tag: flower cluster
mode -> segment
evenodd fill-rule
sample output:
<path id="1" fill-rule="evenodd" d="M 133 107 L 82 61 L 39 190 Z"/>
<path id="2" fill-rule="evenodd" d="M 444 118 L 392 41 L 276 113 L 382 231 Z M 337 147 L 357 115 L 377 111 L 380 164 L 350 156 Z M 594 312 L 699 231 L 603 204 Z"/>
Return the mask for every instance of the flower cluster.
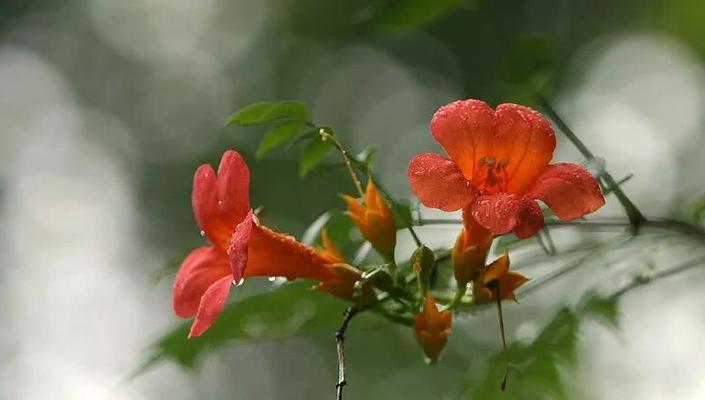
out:
<path id="1" fill-rule="evenodd" d="M 250 277 L 280 276 L 289 279 L 307 279 L 315 282 L 314 289 L 329 293 L 352 303 L 360 310 L 376 311 L 394 321 L 408 321 L 429 362 L 437 360 L 449 337 L 454 310 L 459 306 L 496 301 L 501 310 L 501 300 L 516 300 L 515 290 L 528 281 L 526 277 L 510 270 L 510 259 L 506 253 L 488 263 L 488 257 L 495 237 L 512 232 L 521 240 L 530 237 L 543 227 L 544 213 L 536 200 L 543 202 L 561 220 L 577 219 L 596 210 L 604 204 L 604 198 L 595 179 L 581 166 L 568 163 L 550 164 L 557 143 L 551 124 L 537 111 L 515 104 L 501 104 L 494 110 L 482 101 L 472 99 L 452 102 L 440 108 L 431 119 L 430 132 L 447 153 L 447 157 L 432 153 L 417 154 L 408 165 L 408 179 L 421 204 L 448 212 L 462 211 L 463 226 L 454 244 L 449 244 L 456 289 L 452 300 L 437 305 L 436 298 L 443 298 L 429 277 L 437 266 L 434 253 L 425 254 L 423 263 L 417 260 L 407 269 L 395 261 L 398 224 L 393 215 L 393 199 L 382 196 L 374 178 L 365 170 L 368 185 L 360 198 L 343 195 L 347 215 L 385 263 L 377 266 L 351 265 L 323 229 L 320 248 L 309 246 L 261 224 L 249 204 L 249 169 L 241 155 L 231 149 L 224 153 L 217 174 L 208 164 L 198 168 L 194 177 L 192 201 L 196 220 L 209 242 L 209 246 L 194 249 L 183 262 L 173 284 L 173 308 L 180 318 L 194 317 L 190 337 L 202 335 L 212 325 L 223 308 L 233 287 Z"/>

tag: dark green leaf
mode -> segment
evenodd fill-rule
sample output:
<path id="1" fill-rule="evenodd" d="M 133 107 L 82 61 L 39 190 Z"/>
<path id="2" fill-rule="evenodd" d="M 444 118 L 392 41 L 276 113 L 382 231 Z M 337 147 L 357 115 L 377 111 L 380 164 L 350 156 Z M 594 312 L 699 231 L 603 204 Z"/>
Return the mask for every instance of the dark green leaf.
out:
<path id="1" fill-rule="evenodd" d="M 255 341 L 275 340 L 306 333 L 328 333 L 332 336 L 340 322 L 345 303 L 325 293 L 310 290 L 311 282 L 300 281 L 284 284 L 269 292 L 253 296 L 226 306 L 216 322 L 203 336 L 188 340 L 190 321 L 184 323 L 164 336 L 152 346 L 148 360 L 138 373 L 163 361 L 173 361 L 186 368 L 192 368 L 205 355 L 227 345 L 235 345 Z M 358 327 L 365 318 L 355 318 Z"/>
<path id="2" fill-rule="evenodd" d="M 287 151 L 299 143 L 308 140 L 317 140 L 320 136 L 319 132 L 316 128 L 311 130 L 307 130 L 298 135 L 285 146 L 285 151 Z"/>
<path id="3" fill-rule="evenodd" d="M 238 110 L 227 119 L 226 125 L 231 125 L 235 124 L 243 126 L 251 126 L 270 123 L 285 120 L 292 120 L 304 122 L 308 119 L 308 113 L 306 107 L 301 103 L 297 101 L 284 101 L 282 102 L 260 102 L 251 104 Z"/>
<path id="4" fill-rule="evenodd" d="M 397 229 L 404 229 L 408 227 L 413 225 L 413 215 L 411 203 L 407 201 L 398 201 L 393 205 L 392 209 L 397 227 Z"/>
<path id="5" fill-rule="evenodd" d="M 332 142 L 329 140 L 324 140 L 318 139 L 311 142 L 304 150 L 299 159 L 299 175 L 304 178 L 309 172 L 320 164 L 325 158 L 333 146 Z"/>
<path id="6" fill-rule="evenodd" d="M 297 120 L 292 120 L 275 125 L 267 132 L 260 143 L 259 147 L 256 154 L 256 158 L 260 158 L 272 150 L 284 144 L 288 141 L 295 137 L 305 123 Z"/>
<path id="7" fill-rule="evenodd" d="M 375 14 L 371 22 L 378 27 L 390 29 L 400 29 L 416 27 L 426 24 L 442 16 L 456 8 L 460 4 L 461 0 L 391 0 Z"/>

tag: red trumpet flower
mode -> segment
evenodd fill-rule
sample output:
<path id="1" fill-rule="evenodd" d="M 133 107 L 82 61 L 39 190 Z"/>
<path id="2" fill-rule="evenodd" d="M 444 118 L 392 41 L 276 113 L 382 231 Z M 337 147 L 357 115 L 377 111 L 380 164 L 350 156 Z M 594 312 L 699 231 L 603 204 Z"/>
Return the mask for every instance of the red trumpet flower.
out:
<path id="1" fill-rule="evenodd" d="M 604 204 L 604 198 L 595 179 L 582 167 L 569 163 L 550 164 L 556 144 L 554 132 L 549 122 L 539 113 L 527 107 L 514 104 L 501 104 L 494 110 L 482 101 L 471 99 L 452 102 L 440 108 L 433 116 L 430 127 L 433 136 L 447 152 L 450 158 L 432 153 L 422 153 L 412 159 L 408 169 L 408 177 L 414 191 L 421 202 L 427 206 L 451 212 L 468 206 L 473 219 L 494 234 L 503 234 L 513 230 L 519 238 L 526 238 L 536 233 L 543 225 L 543 215 L 535 200 L 542 200 L 562 220 L 576 219 L 596 210 Z"/>
<path id="2" fill-rule="evenodd" d="M 222 310 L 234 283 L 238 283 L 245 278 L 255 276 L 283 276 L 289 279 L 302 278 L 314 279 L 319 281 L 338 280 L 338 276 L 327 265 L 329 261 L 313 248 L 296 241 L 293 237 L 279 233 L 259 224 L 249 205 L 249 168 L 239 153 L 231 150 L 225 152 L 221 160 L 217 175 L 210 165 L 201 165 L 195 173 L 192 196 L 193 209 L 198 224 L 212 245 L 194 249 L 182 263 L 173 285 L 173 307 L 177 316 L 184 318 L 195 316 L 190 332 L 189 337 L 200 336 L 211 326 Z"/>

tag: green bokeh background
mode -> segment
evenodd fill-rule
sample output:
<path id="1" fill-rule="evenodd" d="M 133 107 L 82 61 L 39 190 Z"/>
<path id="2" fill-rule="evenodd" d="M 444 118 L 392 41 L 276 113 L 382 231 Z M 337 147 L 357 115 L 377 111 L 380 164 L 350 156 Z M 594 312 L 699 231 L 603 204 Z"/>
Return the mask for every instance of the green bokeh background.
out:
<path id="1" fill-rule="evenodd" d="M 332 330 L 289 338 L 235 344 L 201 360 L 190 373 L 170 363 L 160 364 L 131 380 L 124 380 L 148 355 L 147 346 L 178 323 L 170 313 L 169 277 L 154 284 L 152 277 L 165 265 L 203 242 L 194 223 L 189 200 L 193 170 L 202 163 L 216 164 L 225 149 L 236 148 L 247 158 L 252 171 L 251 203 L 263 207 L 266 223 L 298 236 L 324 210 L 343 210 L 338 194 L 355 190 L 335 156 L 302 180 L 297 175 L 297 151 L 276 151 L 259 161 L 253 157 L 265 128 L 224 127 L 225 118 L 234 110 L 254 101 L 296 99 L 308 105 L 316 124 L 329 125 L 357 152 L 369 144 L 378 147 L 378 173 L 398 198 L 412 198 L 405 177 L 405 165 L 416 152 L 439 150 L 425 128 L 436 107 L 458 98 L 480 98 L 494 105 L 510 100 L 533 105 L 532 92 L 539 90 L 571 118 L 586 113 L 575 102 L 563 104 L 584 86 L 596 56 L 625 38 L 640 37 L 685 55 L 672 63 L 697 72 L 691 92 L 702 94 L 705 60 L 705 3 L 696 0 L 546 1 L 471 0 L 330 1 L 310 0 L 227 1 L 107 0 L 8 0 L 0 6 L 0 65 L 11 65 L 20 55 L 30 55 L 59 79 L 72 107 L 82 113 L 81 137 L 102 149 L 118 166 L 134 205 L 134 234 L 143 253 L 126 255 L 126 271 L 139 293 L 150 291 L 140 312 L 158 317 L 150 324 L 114 321 L 112 351 L 131 354 L 132 363 L 90 365 L 73 359 L 67 364 L 108 371 L 105 379 L 84 387 L 101 387 L 97 398 L 242 399 L 331 399 L 337 373 Z M 637 365 L 629 350 L 613 356 L 621 362 L 583 366 L 580 355 L 591 351 L 572 339 L 587 335 L 593 347 L 602 340 L 630 341 L 617 330 L 590 325 L 584 335 L 569 321 L 559 325 L 576 328 L 553 342 L 532 349 L 542 356 L 556 351 L 526 379 L 528 387 L 502 396 L 482 382 L 496 382 L 497 365 L 487 363 L 500 345 L 494 313 L 484 312 L 458 320 L 448 349 L 440 365 L 426 367 L 409 330 L 376 326 L 351 328 L 347 347 L 349 376 L 346 399 L 556 398 L 602 399 L 627 393 L 642 399 L 638 381 L 649 376 L 626 372 L 629 382 L 619 391 L 595 387 L 621 384 L 623 379 L 583 372 Z M 615 131 L 615 143 L 625 152 L 646 152 L 644 164 L 618 165 L 615 175 L 636 174 L 635 182 L 652 181 L 653 192 L 672 191 L 669 201 L 652 200 L 646 183 L 628 192 L 652 214 L 690 219 L 702 194 L 703 118 L 699 116 L 673 144 L 673 181 L 663 183 L 642 171 L 654 149 L 639 150 L 639 136 L 623 141 Z M 16 73 L 21 84 L 1 88 L 3 125 L 0 129 L 0 206 L 12 195 L 16 152 L 25 143 L 48 149 L 61 147 L 62 137 L 33 139 L 14 120 L 42 119 L 42 89 L 21 70 L 0 69 L 1 82 L 10 83 Z M 566 283 L 531 296 L 539 298 L 508 307 L 509 339 L 526 347 L 560 308 L 579 301 L 574 284 Z M 34 379 L 17 373 L 20 336 L 1 338 L 4 354 L 2 398 L 33 398 L 21 385 L 57 385 L 57 399 L 92 393 L 71 381 Z M 611 257 L 604 265 L 631 260 L 642 266 L 648 248 L 667 247 L 655 264 L 703 249 L 676 239 L 649 238 Z M 649 299 L 634 300 L 629 310 L 649 312 L 642 304 L 657 303 L 676 292 L 702 306 L 701 294 L 694 288 L 703 278 L 697 271 L 691 279 L 652 289 Z M 682 372 L 676 385 L 691 388 L 675 398 L 655 389 L 648 399 L 701 398 L 705 389 L 692 383 L 698 378 Z M 10 325 L 26 293 L 9 290 L 1 316 Z M 621 278 L 607 277 L 600 264 L 572 281 L 616 282 Z M 439 244 L 453 242 L 456 227 L 426 232 Z M 559 138 L 560 157 L 577 162 L 583 161 L 566 140 Z M 678 359 L 665 344 L 659 360 L 679 372 Z M 237 293 L 239 299 L 268 288 L 267 282 L 254 282 Z M 25 265 L 7 257 L 0 273 L 7 276 Z M 124 330 L 136 332 L 140 339 L 124 348 L 119 339 Z M 573 368 L 552 368 L 553 362 L 576 353 Z M 648 91 L 652 81 L 643 81 L 644 96 L 669 104 L 669 99 Z M 692 331 L 702 334 L 705 325 L 701 315 L 692 315 Z M 642 73 L 640 64 L 630 62 L 622 77 Z M 599 141 L 580 129 L 591 125 L 585 121 L 576 128 L 588 144 Z M 11 230 L 1 239 L 13 250 L 14 234 Z M 84 243 L 69 240 L 66 248 L 80 251 Z M 72 292 L 61 293 L 70 309 Z M 110 304 L 94 312 L 110 314 Z M 1 218 L 11 221 L 7 207 Z"/>

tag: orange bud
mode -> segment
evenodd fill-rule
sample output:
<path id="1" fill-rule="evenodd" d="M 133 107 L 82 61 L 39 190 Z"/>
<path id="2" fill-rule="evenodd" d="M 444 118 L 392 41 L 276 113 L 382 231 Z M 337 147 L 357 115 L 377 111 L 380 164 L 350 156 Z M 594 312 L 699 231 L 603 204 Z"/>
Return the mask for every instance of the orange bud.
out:
<path id="1" fill-rule="evenodd" d="M 388 260 L 393 259 L 396 242 L 396 225 L 391 210 L 379 193 L 372 180 L 369 180 L 366 189 L 363 203 L 352 197 L 347 195 L 343 195 L 343 200 L 347 203 L 348 209 L 346 213 L 358 227 L 362 234 L 383 257 Z"/>
<path id="2" fill-rule="evenodd" d="M 514 291 L 528 281 L 529 279 L 519 273 L 509 271 L 510 262 L 508 254 L 504 253 L 501 257 L 494 261 L 486 268 L 475 282 L 473 294 L 476 301 L 483 301 L 496 300 L 498 295 L 500 300 L 517 300 Z"/>
<path id="3" fill-rule="evenodd" d="M 439 312 L 432 295 L 427 294 L 421 314 L 414 316 L 414 329 L 418 343 L 420 344 L 429 362 L 434 363 L 438 358 L 445 346 L 450 332 L 452 320 L 452 314 L 450 310 Z"/>
<path id="4" fill-rule="evenodd" d="M 464 227 L 458 237 L 452 252 L 452 256 L 455 278 L 459 285 L 464 285 L 478 277 L 485 265 L 487 255 L 491 245 L 493 234 L 475 222 L 475 220 L 467 213 L 463 213 Z"/>

